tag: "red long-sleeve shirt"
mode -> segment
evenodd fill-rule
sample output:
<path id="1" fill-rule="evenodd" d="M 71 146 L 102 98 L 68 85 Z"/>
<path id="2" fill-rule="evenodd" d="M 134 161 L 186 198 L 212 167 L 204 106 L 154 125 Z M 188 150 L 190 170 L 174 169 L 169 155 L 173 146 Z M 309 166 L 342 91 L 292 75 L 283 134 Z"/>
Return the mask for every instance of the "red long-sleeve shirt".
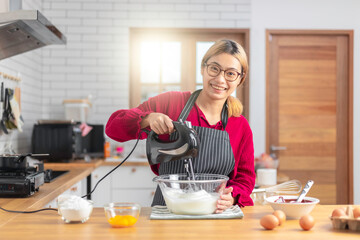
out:
<path id="1" fill-rule="evenodd" d="M 246 119 L 242 116 L 239 117 L 230 117 L 225 130 L 229 135 L 230 141 L 235 159 L 235 166 L 229 177 L 228 186 L 233 187 L 232 195 L 237 200 L 237 204 L 241 207 L 254 204 L 250 196 L 255 184 L 254 157 L 253 138 L 251 129 Z M 111 115 L 107 123 L 105 131 L 108 136 L 116 141 L 123 142 L 133 139 L 137 139 L 141 130 L 140 125 L 142 118 L 152 112 L 157 112 L 166 114 L 174 121 L 178 120 L 180 114 L 191 94 L 190 92 L 167 92 L 151 98 L 136 108 L 124 110 L 118 110 Z M 215 126 L 209 124 L 205 116 L 198 106 L 195 103 L 186 120 L 191 122 L 193 126 L 198 126 L 216 129 L 223 130 L 223 126 L 220 120 Z M 152 165 L 151 168 L 156 175 L 158 175 L 158 165 Z M 142 133 L 141 139 L 146 138 L 146 133 Z"/>

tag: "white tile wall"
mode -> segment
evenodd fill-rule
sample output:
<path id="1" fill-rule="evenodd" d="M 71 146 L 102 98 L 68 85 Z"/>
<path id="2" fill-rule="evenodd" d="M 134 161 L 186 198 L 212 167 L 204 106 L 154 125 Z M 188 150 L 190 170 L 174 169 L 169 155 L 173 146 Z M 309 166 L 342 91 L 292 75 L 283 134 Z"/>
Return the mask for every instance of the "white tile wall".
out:
<path id="1" fill-rule="evenodd" d="M 21 76 L 21 82 L 17 83 L 13 81 L 5 79 L 4 84 L 5 87 L 12 88 L 19 86 L 21 89 L 21 105 L 22 113 L 25 123 L 22 134 L 17 131 L 13 131 L 6 135 L 1 132 L 0 135 L 0 153 L 3 153 L 4 149 L 12 148 L 16 153 L 27 153 L 30 149 L 30 145 L 32 126 L 37 119 L 41 118 L 42 112 L 41 106 L 42 104 L 41 90 L 42 86 L 42 60 L 41 49 L 38 49 L 0 61 L 0 71 L 15 76 Z M 27 0 L 22 3 L 23 9 L 41 9 L 41 0 Z"/>
<path id="2" fill-rule="evenodd" d="M 22 4 L 24 8 L 37 8 L 67 36 L 67 45 L 50 46 L 11 58 L 0 63 L 0 68 L 6 68 L 10 71 L 21 71 L 23 78 L 23 113 L 26 120 L 26 128 L 24 133 L 15 133 L 13 140 L 16 150 L 29 151 L 32 124 L 39 118 L 58 119 L 64 118 L 63 99 L 72 98 L 85 98 L 90 94 L 93 98 L 93 105 L 89 122 L 105 124 L 111 113 L 120 108 L 128 108 L 129 90 L 129 28 L 134 27 L 225 28 L 250 28 L 250 20 L 251 0 L 87 0 L 43 0 L 26 1 Z M 9 136 L 0 136 L 0 145 L 10 141 Z"/>

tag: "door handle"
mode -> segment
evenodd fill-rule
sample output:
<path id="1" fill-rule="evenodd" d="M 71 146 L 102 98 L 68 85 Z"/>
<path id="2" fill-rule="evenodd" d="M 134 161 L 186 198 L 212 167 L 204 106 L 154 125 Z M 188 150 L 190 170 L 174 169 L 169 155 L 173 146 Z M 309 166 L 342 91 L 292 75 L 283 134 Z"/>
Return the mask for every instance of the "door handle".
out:
<path id="1" fill-rule="evenodd" d="M 270 148 L 271 152 L 278 151 L 287 150 L 287 147 L 285 146 L 277 146 L 271 145 Z"/>

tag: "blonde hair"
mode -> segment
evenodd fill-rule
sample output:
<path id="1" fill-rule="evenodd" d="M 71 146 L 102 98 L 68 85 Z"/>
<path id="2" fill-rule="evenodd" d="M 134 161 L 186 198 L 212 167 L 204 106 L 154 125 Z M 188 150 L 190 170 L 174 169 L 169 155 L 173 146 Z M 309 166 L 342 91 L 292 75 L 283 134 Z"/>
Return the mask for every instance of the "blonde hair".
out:
<path id="1" fill-rule="evenodd" d="M 241 73 L 242 73 L 239 85 L 241 85 L 244 81 L 248 72 L 248 62 L 246 53 L 242 46 L 236 42 L 232 40 L 226 39 L 222 39 L 215 42 L 208 50 L 204 56 L 201 63 L 201 68 L 204 68 L 208 60 L 212 57 L 223 53 L 227 53 L 231 55 L 237 59 L 240 63 L 241 67 Z M 243 110 L 243 106 L 239 99 L 235 98 L 236 97 L 229 96 L 227 100 L 228 110 L 228 117 L 234 116 L 239 117 Z"/>

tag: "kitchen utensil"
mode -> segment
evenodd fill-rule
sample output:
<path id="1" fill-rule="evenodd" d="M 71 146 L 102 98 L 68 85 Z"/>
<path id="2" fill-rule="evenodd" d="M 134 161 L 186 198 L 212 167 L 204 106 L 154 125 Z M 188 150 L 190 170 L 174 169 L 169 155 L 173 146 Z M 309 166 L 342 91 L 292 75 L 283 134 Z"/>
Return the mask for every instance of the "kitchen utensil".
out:
<path id="1" fill-rule="evenodd" d="M 21 110 L 21 91 L 19 87 L 15 87 L 14 93 L 14 97 L 15 97 L 17 102 L 18 102 L 20 112 Z"/>
<path id="2" fill-rule="evenodd" d="M 149 132 L 146 143 L 146 149 L 148 161 L 152 165 L 176 160 L 193 158 L 197 156 L 199 147 L 200 141 L 195 130 L 191 126 L 191 122 L 179 122 L 173 121 L 176 137 L 177 137 L 175 141 L 165 142 L 159 139 L 159 136 L 153 131 Z"/>
<path id="3" fill-rule="evenodd" d="M 229 178 L 227 176 L 215 174 L 203 174 L 197 173 L 194 180 L 188 180 L 187 174 L 179 174 L 161 175 L 154 178 L 153 181 L 158 183 L 165 201 L 166 205 L 171 213 L 184 215 L 201 215 L 214 213 L 216 209 L 217 201 L 225 188 Z"/>
<path id="4" fill-rule="evenodd" d="M 5 98 L 4 111 L 3 118 L 5 125 L 7 129 L 14 129 L 18 127 L 14 124 L 14 122 L 15 120 L 13 115 L 12 114 L 12 110 L 10 104 L 10 99 L 13 95 L 13 90 L 8 88 L 6 88 L 5 91 Z"/>
<path id="5" fill-rule="evenodd" d="M 296 194 L 300 192 L 302 187 L 301 182 L 298 180 L 291 180 L 280 184 L 265 188 L 254 189 L 253 192 L 254 193 L 258 193 L 263 192 L 281 194 Z"/>
<path id="6" fill-rule="evenodd" d="M 274 211 L 275 210 L 281 210 L 285 213 L 287 218 L 290 219 L 298 219 L 303 216 L 310 213 L 312 211 L 316 204 L 320 203 L 319 199 L 310 197 L 304 197 L 303 202 L 298 203 L 294 201 L 299 197 L 295 195 L 285 195 L 283 196 L 272 196 L 265 199 L 265 201 L 269 204 L 270 204 Z M 284 202 L 280 201 L 279 200 L 280 197 L 284 199 Z"/>
<path id="7" fill-rule="evenodd" d="M 13 118 L 14 116 L 14 123 L 19 131 L 19 132 L 23 132 L 22 127 L 24 125 L 24 121 L 23 123 L 21 115 L 20 110 L 19 103 L 14 94 L 14 91 L 12 91 L 12 93 L 9 97 L 9 102 L 11 107 Z"/>
<path id="8" fill-rule="evenodd" d="M 107 220 L 112 227 L 129 227 L 134 225 L 137 221 L 139 217 L 140 213 L 141 207 L 139 204 L 133 203 L 109 203 L 104 206 L 105 215 L 107 219 Z"/>
<path id="9" fill-rule="evenodd" d="M 1 90 L 0 101 L 3 102 L 4 102 L 4 82 L 1 82 Z"/>
<path id="10" fill-rule="evenodd" d="M 302 202 L 302 201 L 310 189 L 314 183 L 314 181 L 313 180 L 309 180 L 306 184 L 303 190 L 296 201 L 298 203 Z"/>
<path id="11" fill-rule="evenodd" d="M 0 94 L 0 114 L 2 114 L 0 122 L 0 127 L 2 131 L 6 134 L 8 134 L 8 131 L 5 125 L 4 118 L 5 110 L 4 93 L 4 84 L 2 81 L 1 85 Z"/>

